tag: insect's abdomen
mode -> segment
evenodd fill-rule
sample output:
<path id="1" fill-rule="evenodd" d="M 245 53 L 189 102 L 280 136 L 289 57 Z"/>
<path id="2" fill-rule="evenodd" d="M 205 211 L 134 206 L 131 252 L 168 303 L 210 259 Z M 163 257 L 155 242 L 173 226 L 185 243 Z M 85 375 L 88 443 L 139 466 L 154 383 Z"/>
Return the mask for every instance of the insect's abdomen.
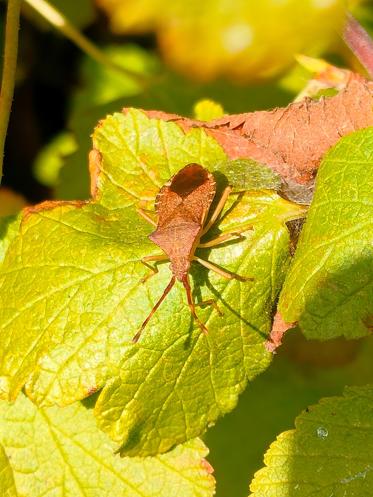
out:
<path id="1" fill-rule="evenodd" d="M 192 252 L 195 240 L 202 228 L 198 224 L 186 223 L 181 222 L 176 224 L 172 223 L 165 228 L 155 230 L 149 237 L 156 244 L 166 253 L 170 260 L 172 270 L 176 277 L 179 279 L 189 270 L 190 262 L 193 256 Z"/>

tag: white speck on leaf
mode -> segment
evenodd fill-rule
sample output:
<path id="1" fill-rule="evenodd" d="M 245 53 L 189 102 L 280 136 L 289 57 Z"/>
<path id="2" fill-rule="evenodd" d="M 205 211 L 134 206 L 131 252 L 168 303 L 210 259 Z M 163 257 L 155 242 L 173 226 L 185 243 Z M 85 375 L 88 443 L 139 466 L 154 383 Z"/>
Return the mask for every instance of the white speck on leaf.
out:
<path id="1" fill-rule="evenodd" d="M 345 478 L 341 480 L 342 485 L 343 484 L 347 484 L 357 479 L 365 479 L 368 472 L 372 470 L 373 468 L 373 466 L 368 465 L 364 470 L 357 473 L 351 476 Z"/>
<path id="2" fill-rule="evenodd" d="M 328 430 L 326 428 L 322 427 L 318 427 L 316 433 L 317 431 L 317 436 L 322 439 L 324 439 L 328 437 Z"/>

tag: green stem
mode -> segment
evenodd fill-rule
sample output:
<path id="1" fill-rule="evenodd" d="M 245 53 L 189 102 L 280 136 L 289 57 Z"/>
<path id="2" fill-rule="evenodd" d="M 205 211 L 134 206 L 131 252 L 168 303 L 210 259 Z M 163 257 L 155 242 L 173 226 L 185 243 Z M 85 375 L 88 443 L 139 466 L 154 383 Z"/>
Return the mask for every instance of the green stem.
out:
<path id="1" fill-rule="evenodd" d="M 21 0 L 8 0 L 6 19 L 5 38 L 2 79 L 0 98 L 0 184 L 3 173 L 3 169 L 4 149 L 8 126 L 14 91 L 17 60 L 19 23 Z"/>
<path id="2" fill-rule="evenodd" d="M 128 77 L 129 76 L 135 79 L 140 84 L 145 86 L 148 79 L 134 71 L 125 68 L 120 65 L 113 62 L 98 48 L 86 37 L 56 9 L 45 0 L 24 0 L 28 4 L 52 25 L 80 48 L 84 52 L 98 62 Z M 79 0 L 77 0 L 77 8 L 79 8 Z"/>

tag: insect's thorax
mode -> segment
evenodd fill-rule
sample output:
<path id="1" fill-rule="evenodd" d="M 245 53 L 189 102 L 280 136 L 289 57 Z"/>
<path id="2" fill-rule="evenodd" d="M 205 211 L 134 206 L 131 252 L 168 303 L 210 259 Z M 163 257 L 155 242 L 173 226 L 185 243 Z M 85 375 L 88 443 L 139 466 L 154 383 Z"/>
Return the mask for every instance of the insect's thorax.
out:
<path id="1" fill-rule="evenodd" d="M 200 235 L 202 231 L 202 227 L 197 223 L 186 220 L 183 216 L 177 216 L 171 218 L 169 222 L 165 225 L 158 228 L 148 237 L 163 250 L 170 259 L 172 272 L 180 281 L 189 270 L 190 266 L 194 254 L 195 248 L 198 243 Z"/>

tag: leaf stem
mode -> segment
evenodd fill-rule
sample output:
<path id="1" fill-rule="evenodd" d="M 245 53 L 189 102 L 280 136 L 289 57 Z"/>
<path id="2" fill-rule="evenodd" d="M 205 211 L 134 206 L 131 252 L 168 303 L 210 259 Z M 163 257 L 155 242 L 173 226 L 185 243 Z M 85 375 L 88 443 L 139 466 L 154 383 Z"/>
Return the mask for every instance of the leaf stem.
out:
<path id="1" fill-rule="evenodd" d="M 364 66 L 371 79 L 373 79 L 373 40 L 360 24 L 349 12 L 347 15 L 347 20 L 343 35 L 344 40 L 363 66 Z"/>
<path id="2" fill-rule="evenodd" d="M 0 184 L 3 173 L 3 169 L 4 149 L 8 126 L 14 91 L 17 60 L 19 23 L 21 0 L 8 0 L 6 19 L 4 53 L 0 100 Z"/>
<path id="3" fill-rule="evenodd" d="M 111 69 L 121 73 L 122 75 L 129 76 L 135 79 L 140 85 L 145 86 L 147 81 L 147 78 L 140 74 L 115 63 L 109 58 L 93 43 L 86 37 L 59 11 L 45 0 L 24 0 L 28 4 L 53 26 L 62 33 L 84 52 L 99 63 L 104 65 Z"/>

